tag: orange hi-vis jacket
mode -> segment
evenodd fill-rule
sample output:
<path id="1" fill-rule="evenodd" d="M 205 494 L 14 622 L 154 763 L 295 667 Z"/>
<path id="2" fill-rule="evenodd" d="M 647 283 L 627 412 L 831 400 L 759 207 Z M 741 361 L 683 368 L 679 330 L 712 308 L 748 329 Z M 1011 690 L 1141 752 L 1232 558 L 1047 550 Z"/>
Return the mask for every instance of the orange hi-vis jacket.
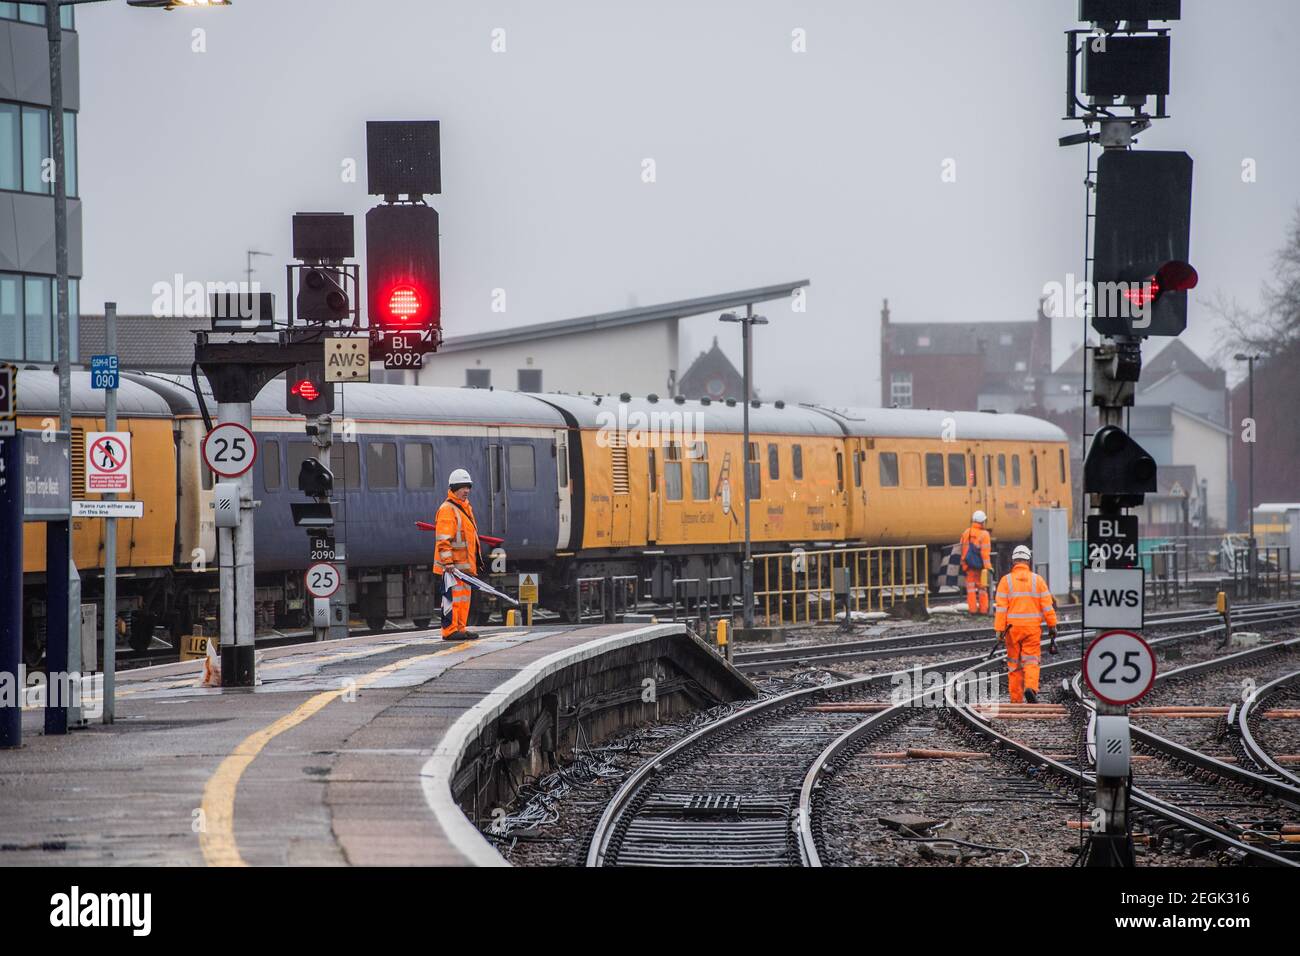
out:
<path id="1" fill-rule="evenodd" d="M 973 540 L 979 550 L 983 565 L 983 569 L 991 569 L 991 535 L 980 523 L 975 523 L 962 533 L 959 545 L 959 553 L 962 571 L 968 570 L 965 558 L 969 543 Z"/>
<path id="2" fill-rule="evenodd" d="M 450 491 L 446 499 L 440 506 L 436 516 L 435 525 L 436 536 L 434 573 L 442 574 L 443 566 L 449 565 L 473 575 L 477 570 L 479 558 L 479 540 L 472 508 L 468 502 L 460 502 Z"/>
<path id="3" fill-rule="evenodd" d="M 1031 629 L 1040 634 L 1043 621 L 1050 628 L 1057 627 L 1057 619 L 1052 596 L 1044 579 L 1030 569 L 1026 561 L 1015 562 L 1010 573 L 1001 578 L 998 584 L 996 595 L 995 631 L 999 633 L 1009 628 L 1018 630 Z"/>

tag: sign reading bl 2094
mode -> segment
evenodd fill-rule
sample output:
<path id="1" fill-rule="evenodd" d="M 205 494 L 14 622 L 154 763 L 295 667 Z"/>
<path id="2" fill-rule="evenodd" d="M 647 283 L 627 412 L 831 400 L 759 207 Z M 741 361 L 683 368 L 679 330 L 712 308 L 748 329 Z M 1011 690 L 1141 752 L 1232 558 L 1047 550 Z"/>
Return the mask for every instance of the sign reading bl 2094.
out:
<path id="1" fill-rule="evenodd" d="M 1100 569 L 1131 568 L 1138 566 L 1138 519 L 1136 515 L 1111 516 L 1093 515 L 1087 517 L 1087 536 L 1088 546 L 1087 567 Z"/>

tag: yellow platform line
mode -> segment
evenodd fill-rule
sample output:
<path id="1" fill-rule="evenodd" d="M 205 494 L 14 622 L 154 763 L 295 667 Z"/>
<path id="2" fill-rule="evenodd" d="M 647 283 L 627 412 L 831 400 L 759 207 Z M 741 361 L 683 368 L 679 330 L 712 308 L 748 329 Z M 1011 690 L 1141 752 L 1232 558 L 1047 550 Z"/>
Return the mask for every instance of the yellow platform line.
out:
<path id="1" fill-rule="evenodd" d="M 234 812 L 236 789 L 245 770 L 272 739 L 304 722 L 349 689 L 362 689 L 390 674 L 419 662 L 458 651 L 473 645 L 474 641 L 466 641 L 430 654 L 419 655 L 391 663 L 359 677 L 351 687 L 317 693 L 289 713 L 247 737 L 223 760 L 205 786 L 201 807 L 204 828 L 200 833 L 200 845 L 205 863 L 210 866 L 248 866 L 239 853 L 234 834 Z"/>

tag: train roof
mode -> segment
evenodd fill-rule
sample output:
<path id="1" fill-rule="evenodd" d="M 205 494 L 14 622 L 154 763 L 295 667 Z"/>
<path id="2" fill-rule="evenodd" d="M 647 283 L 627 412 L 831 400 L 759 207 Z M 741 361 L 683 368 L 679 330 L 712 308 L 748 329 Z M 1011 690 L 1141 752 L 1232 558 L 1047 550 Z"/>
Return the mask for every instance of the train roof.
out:
<path id="1" fill-rule="evenodd" d="M 26 369 L 20 367 L 17 376 L 18 413 L 25 415 L 59 415 L 59 379 L 53 368 Z M 124 417 L 147 418 L 170 418 L 173 414 L 167 402 L 154 391 L 135 382 L 123 374 L 117 393 L 117 415 Z M 73 416 L 91 416 L 100 418 L 104 417 L 106 391 L 91 388 L 90 372 L 73 369 L 71 373 L 71 407 Z"/>
<path id="2" fill-rule="evenodd" d="M 1007 440 L 1065 442 L 1068 436 L 1053 423 L 1025 415 L 962 411 L 879 408 L 827 408 L 811 406 L 840 422 L 849 435 L 871 437 L 943 438 L 951 418 L 957 440 Z"/>
<path id="3" fill-rule="evenodd" d="M 743 405 L 691 400 L 631 398 L 626 401 L 617 396 L 577 395 L 546 393 L 535 397 L 564 411 L 580 428 L 602 428 L 619 422 L 621 414 L 626 428 L 649 428 L 671 433 L 679 429 L 700 433 L 739 433 L 743 431 Z M 843 430 L 833 419 L 809 407 L 764 402 L 750 409 L 750 431 L 755 434 L 775 434 L 843 436 Z"/>

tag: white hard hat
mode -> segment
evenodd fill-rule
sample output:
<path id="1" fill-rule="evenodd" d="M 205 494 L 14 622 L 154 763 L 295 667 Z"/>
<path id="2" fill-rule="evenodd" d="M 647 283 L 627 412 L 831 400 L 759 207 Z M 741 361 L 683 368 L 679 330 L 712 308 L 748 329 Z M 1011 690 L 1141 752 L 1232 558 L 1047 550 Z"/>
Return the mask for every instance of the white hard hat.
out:
<path id="1" fill-rule="evenodd" d="M 985 512 L 981 510 L 976 510 L 972 516 L 972 521 L 980 523 L 984 523 L 987 519 Z"/>
<path id="2" fill-rule="evenodd" d="M 472 480 L 468 471 L 464 469 L 456 469 L 451 472 L 448 482 L 449 487 L 453 487 L 459 485 L 472 485 Z"/>
<path id="3" fill-rule="evenodd" d="M 1032 557 L 1032 553 L 1029 547 L 1023 545 L 1019 545 L 1012 551 L 1012 561 L 1029 561 Z"/>

